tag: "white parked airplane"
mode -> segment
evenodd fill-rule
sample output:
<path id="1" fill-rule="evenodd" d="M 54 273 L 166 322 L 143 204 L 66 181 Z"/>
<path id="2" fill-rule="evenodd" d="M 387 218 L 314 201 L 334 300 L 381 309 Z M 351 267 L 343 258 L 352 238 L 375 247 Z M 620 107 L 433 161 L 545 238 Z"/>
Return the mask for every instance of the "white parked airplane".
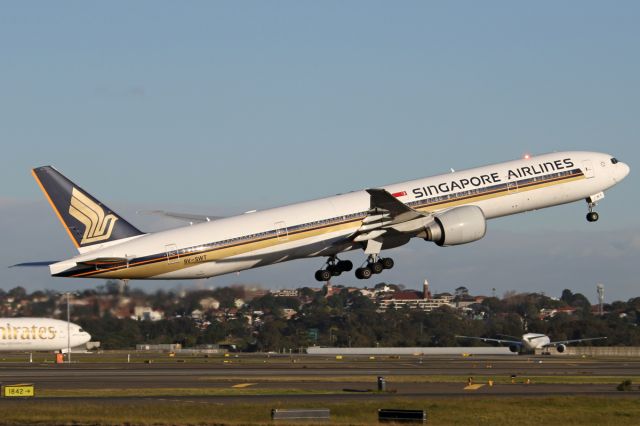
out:
<path id="1" fill-rule="evenodd" d="M 68 347 L 74 348 L 85 344 L 90 340 L 91 336 L 78 325 L 57 319 L 41 318 L 23 317 L 21 318 L 0 318 L 0 351 L 54 351 L 67 352 Z M 67 333 L 68 328 L 70 339 Z"/>
<path id="2" fill-rule="evenodd" d="M 516 337 L 506 335 L 512 339 L 500 339 L 476 337 L 464 336 L 455 336 L 462 339 L 470 339 L 479 340 L 483 342 L 491 342 L 508 345 L 511 352 L 533 353 L 537 349 L 545 350 L 554 346 L 559 354 L 564 352 L 567 344 L 576 343 L 587 341 L 602 340 L 607 339 L 607 337 L 602 337 L 555 341 L 553 343 L 547 335 L 536 333 L 525 333 L 518 341 Z"/>
<path id="3" fill-rule="evenodd" d="M 605 196 L 603 192 L 623 180 L 629 172 L 629 167 L 608 154 L 592 152 L 558 152 L 461 171 L 260 211 L 224 218 L 167 213 L 167 215 L 202 222 L 181 228 L 146 234 L 140 231 L 50 166 L 33 169 L 34 176 L 80 254 L 70 259 L 49 264 L 52 276 L 121 279 L 191 279 L 214 276 L 306 257 L 327 257 L 326 267 L 315 272 L 316 279 L 323 281 L 353 268 L 351 261 L 338 259 L 337 254 L 351 250 L 363 250 L 368 259 L 355 272 L 358 278 L 368 278 L 394 266 L 393 259 L 380 257 L 381 250 L 399 247 L 415 236 L 445 247 L 477 241 L 485 235 L 487 219 L 583 200 L 588 202 L 587 220 L 596 221 L 599 217 L 592 207 Z"/>

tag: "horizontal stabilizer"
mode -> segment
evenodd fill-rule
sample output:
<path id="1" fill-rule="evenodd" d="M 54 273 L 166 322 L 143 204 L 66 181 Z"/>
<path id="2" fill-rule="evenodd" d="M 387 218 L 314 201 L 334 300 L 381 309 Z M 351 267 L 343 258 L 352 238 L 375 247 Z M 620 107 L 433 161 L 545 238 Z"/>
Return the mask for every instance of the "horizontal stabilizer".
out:
<path id="1" fill-rule="evenodd" d="M 114 265 L 117 264 L 125 263 L 129 261 L 129 259 L 124 257 L 103 257 L 87 260 L 79 261 L 78 264 L 82 264 L 96 266 Z"/>
<path id="2" fill-rule="evenodd" d="M 59 262 L 58 260 L 53 260 L 51 261 L 43 261 L 27 262 L 16 264 L 9 266 L 9 268 L 18 267 L 47 267 L 54 263 Z"/>

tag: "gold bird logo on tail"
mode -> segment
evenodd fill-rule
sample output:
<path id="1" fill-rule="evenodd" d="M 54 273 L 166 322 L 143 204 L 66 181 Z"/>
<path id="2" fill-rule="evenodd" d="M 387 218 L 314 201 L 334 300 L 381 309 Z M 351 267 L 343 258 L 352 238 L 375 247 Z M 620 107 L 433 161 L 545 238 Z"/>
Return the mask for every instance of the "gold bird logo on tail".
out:
<path id="1" fill-rule="evenodd" d="M 118 219 L 115 215 L 111 214 L 105 215 L 104 211 L 100 206 L 74 187 L 72 191 L 71 203 L 69 209 L 69 214 L 82 223 L 85 227 L 81 245 L 110 239 L 115 223 Z"/>

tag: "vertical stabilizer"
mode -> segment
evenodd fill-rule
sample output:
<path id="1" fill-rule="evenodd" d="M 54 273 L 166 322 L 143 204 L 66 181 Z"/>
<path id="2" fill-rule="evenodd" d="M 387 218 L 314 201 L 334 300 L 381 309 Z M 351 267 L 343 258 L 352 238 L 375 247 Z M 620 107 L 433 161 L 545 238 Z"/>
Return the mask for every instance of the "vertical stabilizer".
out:
<path id="1" fill-rule="evenodd" d="M 73 242 L 80 252 L 88 251 L 94 246 L 144 234 L 136 228 L 95 198 L 68 179 L 51 166 L 43 166 L 32 170 L 33 175 Z"/>

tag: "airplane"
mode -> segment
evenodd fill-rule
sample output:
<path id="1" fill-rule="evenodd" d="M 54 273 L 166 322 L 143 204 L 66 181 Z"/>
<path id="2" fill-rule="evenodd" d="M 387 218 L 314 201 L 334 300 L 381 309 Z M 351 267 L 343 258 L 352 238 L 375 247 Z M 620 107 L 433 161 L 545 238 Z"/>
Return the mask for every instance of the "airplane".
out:
<path id="1" fill-rule="evenodd" d="M 47 318 L 23 317 L 19 318 L 0 318 L 0 351 L 58 351 L 65 354 L 68 349 L 84 345 L 91 339 L 90 333 L 85 332 L 79 325 L 60 320 Z M 69 329 L 70 339 L 66 336 Z"/>
<path id="2" fill-rule="evenodd" d="M 547 335 L 538 333 L 526 333 L 519 339 L 513 336 L 504 336 L 512 339 L 499 339 L 465 336 L 455 336 L 460 339 L 470 339 L 479 340 L 483 342 L 493 342 L 501 344 L 508 344 L 511 352 L 516 353 L 534 353 L 536 349 L 547 350 L 552 347 L 555 347 L 558 353 L 563 353 L 566 349 L 566 344 L 577 343 L 586 341 L 603 340 L 608 338 L 606 337 L 601 337 L 578 339 L 558 341 L 552 342 Z"/>
<path id="3" fill-rule="evenodd" d="M 50 166 L 34 168 L 32 174 L 79 252 L 77 256 L 62 261 L 23 263 L 15 266 L 48 265 L 52 276 L 67 277 L 121 279 L 200 279 L 302 258 L 327 257 L 325 265 L 314 274 L 319 282 L 353 269 L 352 261 L 339 259 L 337 255 L 352 250 L 363 250 L 367 259 L 354 271 L 357 278 L 366 279 L 394 266 L 393 258 L 381 256 L 381 251 L 401 246 L 416 237 L 444 246 L 454 246 L 479 240 L 486 234 L 486 220 L 586 199 L 588 208 L 587 221 L 594 222 L 600 217 L 593 209 L 604 197 L 604 192 L 624 179 L 630 171 L 629 166 L 608 154 L 581 151 L 551 153 L 502 163 L 374 188 L 224 218 L 173 213 L 165 215 L 186 219 L 191 225 L 155 233 L 144 233 Z"/>

